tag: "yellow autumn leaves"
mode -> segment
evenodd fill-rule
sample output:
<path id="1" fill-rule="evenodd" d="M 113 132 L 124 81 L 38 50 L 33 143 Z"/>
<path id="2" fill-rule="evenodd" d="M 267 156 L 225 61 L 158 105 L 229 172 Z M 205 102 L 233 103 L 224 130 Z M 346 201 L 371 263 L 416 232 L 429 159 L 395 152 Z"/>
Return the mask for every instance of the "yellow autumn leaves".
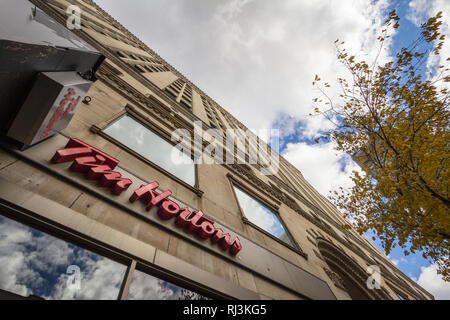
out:
<path id="1" fill-rule="evenodd" d="M 450 80 L 448 65 L 440 65 L 432 79 L 424 79 L 423 65 L 430 54 L 439 55 L 445 39 L 440 32 L 442 12 L 421 25 L 422 31 L 412 46 L 400 50 L 391 61 L 382 65 L 360 61 L 354 56 L 350 56 L 336 44 L 338 60 L 348 69 L 350 77 L 339 77 L 340 99 L 338 105 L 330 99 L 325 91 L 329 84 L 322 84 L 319 75 L 315 76 L 313 84 L 322 96 L 313 100 L 314 110 L 332 121 L 339 119 L 336 128 L 328 134 L 336 143 L 337 149 L 349 153 L 360 166 L 365 175 L 353 174 L 354 187 L 349 191 L 343 189 L 339 192 L 335 192 L 332 198 L 335 204 L 355 222 L 355 226 L 361 233 L 374 228 L 388 253 L 395 244 L 403 247 L 406 253 L 422 251 L 424 256 L 437 263 L 444 279 L 450 281 L 449 243 L 450 239 L 450 211 L 449 188 L 450 147 L 449 94 L 444 83 Z M 390 28 L 398 28 L 400 20 L 394 10 L 390 15 L 378 40 L 382 48 Z"/>

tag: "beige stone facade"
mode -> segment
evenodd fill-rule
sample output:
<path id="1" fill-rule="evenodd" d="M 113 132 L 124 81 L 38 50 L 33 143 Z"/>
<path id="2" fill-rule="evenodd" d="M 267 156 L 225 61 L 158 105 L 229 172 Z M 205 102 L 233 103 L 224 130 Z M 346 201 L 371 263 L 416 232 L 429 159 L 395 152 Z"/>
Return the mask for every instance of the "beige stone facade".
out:
<path id="1" fill-rule="evenodd" d="M 193 121 L 202 121 L 204 128 L 231 129 L 246 129 L 240 122 L 160 57 L 92 1 L 34 0 L 35 4 L 60 23 L 65 23 L 67 6 L 77 4 L 82 9 L 82 28 L 75 33 L 107 57 L 95 75 L 98 79 L 88 92 L 92 102 L 80 106 L 67 128 L 57 135 L 24 151 L 3 147 L 0 151 L 0 198 L 8 216 L 57 236 L 116 258 L 128 266 L 128 279 L 136 266 L 169 281 L 214 298 L 251 299 L 400 299 L 433 299 L 431 295 L 406 276 L 368 240 L 353 230 L 341 228 L 346 222 L 337 209 L 311 186 L 294 166 L 281 157 L 278 174 L 265 176 L 258 173 L 261 165 L 217 164 L 195 164 L 195 186 L 189 185 L 106 134 L 103 130 L 125 113 L 136 119 L 169 142 L 173 130 L 183 128 L 193 133 Z M 128 198 L 139 185 L 158 180 L 161 190 L 171 190 L 174 198 L 192 208 L 203 212 L 231 234 L 242 239 L 242 250 L 234 257 L 212 244 L 180 231 L 168 223 L 158 220 L 154 211 L 145 212 L 141 203 L 129 203 Z M 115 196 L 68 170 L 68 164 L 53 165 L 49 161 L 57 149 L 63 149 L 69 138 L 77 138 L 119 160 L 118 171 L 134 184 L 120 196 Z M 272 210 L 280 219 L 295 243 L 292 247 L 248 220 L 239 204 L 233 186 L 237 186 Z M 382 281 L 380 289 L 369 289 L 366 284 L 368 277 L 367 266 L 379 265 Z M 119 298 L 127 298 L 128 282 L 122 288 Z"/>

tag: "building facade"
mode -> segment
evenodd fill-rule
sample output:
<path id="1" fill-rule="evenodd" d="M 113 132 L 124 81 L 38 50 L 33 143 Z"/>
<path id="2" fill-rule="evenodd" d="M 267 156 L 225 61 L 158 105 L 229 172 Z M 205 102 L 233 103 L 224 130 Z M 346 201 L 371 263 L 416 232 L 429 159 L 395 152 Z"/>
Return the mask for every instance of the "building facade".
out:
<path id="1" fill-rule="evenodd" d="M 67 8 L 75 4 L 81 11 L 81 28 L 72 30 L 75 35 L 106 57 L 96 70 L 95 80 L 67 126 L 62 130 L 32 145 L 19 147 L 3 132 L 0 153 L 0 259 L 7 266 L 0 271 L 0 297 L 10 298 L 79 299 L 318 299 L 434 299 L 431 295 L 404 274 L 369 241 L 354 230 L 341 228 L 346 222 L 337 209 L 311 186 L 296 168 L 279 155 L 276 174 L 260 174 L 271 160 L 262 158 L 256 164 L 248 161 L 252 148 L 267 147 L 262 140 L 247 138 L 248 147 L 243 154 L 217 140 L 225 151 L 221 158 L 231 154 L 232 161 L 221 163 L 197 163 L 195 151 L 179 154 L 182 162 L 175 164 L 171 152 L 180 141 L 173 141 L 173 131 L 182 129 L 192 137 L 200 124 L 203 131 L 215 129 L 227 136 L 227 129 L 241 129 L 243 133 L 248 129 L 199 88 L 176 70 L 91 0 L 32 0 L 37 8 L 65 27 L 68 17 Z M 203 141 L 201 147 L 208 148 L 208 141 Z M 194 145 L 194 140 L 182 143 Z"/>

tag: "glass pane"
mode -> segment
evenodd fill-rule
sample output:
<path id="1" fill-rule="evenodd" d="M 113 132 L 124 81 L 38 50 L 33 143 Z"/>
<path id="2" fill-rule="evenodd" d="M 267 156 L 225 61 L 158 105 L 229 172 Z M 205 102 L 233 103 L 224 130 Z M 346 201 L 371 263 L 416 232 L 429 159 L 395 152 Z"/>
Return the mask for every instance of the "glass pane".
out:
<path id="1" fill-rule="evenodd" d="M 6 291 L 1 294 L 8 297 L 7 291 L 25 297 L 32 295 L 47 299 L 117 299 L 119 291 L 126 270 L 126 266 L 36 230 L 4 217 L 0 216 L 0 289 Z"/>
<path id="2" fill-rule="evenodd" d="M 192 158 L 181 152 L 170 143 L 153 132 L 129 116 L 125 115 L 103 130 L 104 132 L 115 139 L 136 152 L 177 177 L 192 186 L 195 186 L 195 168 Z"/>
<path id="3" fill-rule="evenodd" d="M 132 279 L 127 299 L 132 300 L 209 300 L 209 299 L 197 293 L 180 287 L 135 269 Z"/>
<path id="4" fill-rule="evenodd" d="M 400 294 L 397 294 L 397 296 L 398 296 L 400 300 L 408 300 Z"/>
<path id="5" fill-rule="evenodd" d="M 259 202 L 254 199 L 244 192 L 238 188 L 234 186 L 234 189 L 238 199 L 240 205 L 244 213 L 248 220 L 269 233 L 283 241 L 289 245 L 295 247 L 294 243 L 286 231 L 284 227 L 279 219 L 278 215 L 268 208 Z"/>

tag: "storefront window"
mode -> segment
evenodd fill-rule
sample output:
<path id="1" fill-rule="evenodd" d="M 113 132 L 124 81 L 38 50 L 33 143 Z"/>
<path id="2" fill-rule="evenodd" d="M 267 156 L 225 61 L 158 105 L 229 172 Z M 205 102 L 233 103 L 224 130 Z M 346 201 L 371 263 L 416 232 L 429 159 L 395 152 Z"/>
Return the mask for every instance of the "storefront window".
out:
<path id="1" fill-rule="evenodd" d="M 193 160 L 188 156 L 177 149 L 169 142 L 159 136 L 140 123 L 126 114 L 103 130 L 104 132 L 126 146 L 165 170 L 192 186 L 195 186 L 195 168 Z"/>
<path id="2" fill-rule="evenodd" d="M 137 270 L 135 270 L 132 279 L 127 299 L 132 300 L 209 300 L 209 299 L 199 294 L 175 285 Z"/>
<path id="3" fill-rule="evenodd" d="M 33 296 L 37 298 L 61 300 L 104 299 L 117 299 L 127 266 L 121 264 L 82 248 L 76 246 L 4 217 L 0 216 L 0 298 L 10 299 L 14 294 L 25 297 Z"/>
<path id="4" fill-rule="evenodd" d="M 254 224 L 277 238 L 281 240 L 290 246 L 296 248 L 293 241 L 285 229 L 278 215 L 258 201 L 249 196 L 249 195 L 235 186 L 234 185 L 234 189 L 240 205 L 247 219 Z"/>

